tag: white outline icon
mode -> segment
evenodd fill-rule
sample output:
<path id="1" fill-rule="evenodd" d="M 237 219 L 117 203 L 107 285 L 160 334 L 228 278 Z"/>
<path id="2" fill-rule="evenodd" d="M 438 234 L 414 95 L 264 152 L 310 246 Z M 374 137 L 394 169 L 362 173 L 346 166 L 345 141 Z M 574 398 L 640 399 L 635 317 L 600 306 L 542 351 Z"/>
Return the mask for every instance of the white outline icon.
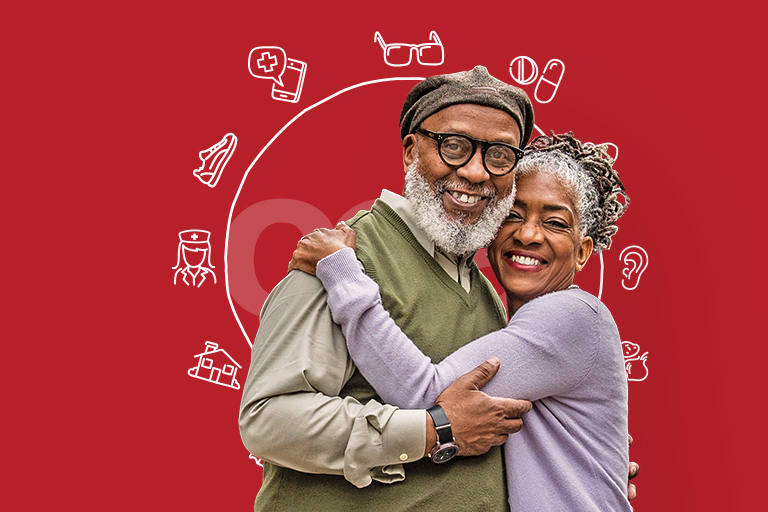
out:
<path id="1" fill-rule="evenodd" d="M 376 31 L 374 41 L 379 43 L 384 52 L 384 60 L 386 64 L 392 67 L 403 67 L 411 64 L 412 60 L 413 50 L 416 50 L 417 58 L 417 62 L 422 65 L 429 66 L 437 66 L 443 64 L 444 60 L 444 48 L 436 32 L 431 30 L 429 38 L 431 42 L 418 45 L 399 43 L 386 44 L 383 39 L 380 32 Z M 422 62 L 421 58 L 423 50 L 440 47 L 440 62 Z M 391 52 L 404 49 L 408 48 L 408 61 L 404 63 L 391 63 L 389 59 Z"/>
<path id="2" fill-rule="evenodd" d="M 640 345 L 627 341 L 623 341 L 622 344 L 625 366 L 628 381 L 644 381 L 648 376 L 649 371 L 646 363 L 649 352 L 646 352 L 640 355 Z M 638 370 L 641 364 L 635 364 L 635 377 L 632 377 L 632 369 L 634 361 L 642 362 L 642 370 Z M 636 378 L 641 375 L 643 376 L 640 378 Z"/>
<path id="3" fill-rule="evenodd" d="M 274 81 L 282 87 L 283 83 L 281 77 L 285 69 L 287 58 L 284 50 L 280 47 L 266 46 L 262 47 L 255 47 L 249 52 L 248 65 L 249 73 L 256 78 L 269 79 Z M 260 52 L 257 56 L 256 64 L 257 66 L 256 70 L 261 72 L 260 74 L 254 73 L 252 66 L 253 52 Z"/>
<path id="4" fill-rule="evenodd" d="M 209 241 L 210 237 L 210 232 L 205 230 L 198 230 L 192 229 L 179 232 L 179 242 L 177 250 L 177 260 L 176 265 L 171 269 L 178 269 L 174 275 L 174 285 L 176 285 L 180 273 L 183 281 L 187 286 L 195 286 L 199 288 L 210 274 L 215 285 L 216 277 L 214 272 L 209 268 L 215 268 L 211 263 L 210 257 L 211 249 Z M 191 253 L 196 253 L 203 252 L 202 258 L 196 258 L 192 260 L 194 264 L 189 264 L 188 255 L 191 260 Z M 207 258 L 208 267 L 204 266 Z M 191 284 L 187 279 L 191 276 Z M 184 266 L 180 265 L 183 258 Z M 195 281 L 200 278 L 199 282 Z"/>
<path id="5" fill-rule="evenodd" d="M 307 68 L 307 63 L 293 59 L 287 57 L 285 52 L 282 48 L 274 46 L 255 47 L 249 52 L 248 65 L 249 73 L 256 78 L 272 80 L 272 98 L 276 100 L 295 103 L 299 101 Z M 252 66 L 255 51 L 257 52 L 255 57 L 256 73 Z M 287 70 L 289 74 L 285 77 L 288 84 L 286 85 L 283 79 Z"/>
<path id="6" fill-rule="evenodd" d="M 537 101 L 543 104 L 548 103 L 553 100 L 558 89 L 564 73 L 564 63 L 558 59 L 552 59 L 548 61 L 543 70 L 536 86 L 534 96 Z M 543 100 L 539 98 L 539 88 L 543 82 L 545 82 L 554 88 L 548 100 Z M 553 77 L 553 73 L 557 73 L 558 64 L 560 66 L 559 77 L 554 81 L 544 77 L 546 76 Z"/>
<path id="7" fill-rule="evenodd" d="M 263 460 L 257 457 L 252 454 L 249 454 L 249 458 L 254 460 L 257 465 L 263 468 Z"/>
<path id="8" fill-rule="evenodd" d="M 237 137 L 232 133 L 227 133 L 222 140 L 218 142 L 213 146 L 205 150 L 199 152 L 199 157 L 202 162 L 200 167 L 193 171 L 193 175 L 197 177 L 201 182 L 212 188 L 216 186 L 228 162 L 235 150 L 237 143 Z"/>
<path id="9" fill-rule="evenodd" d="M 617 161 L 619 153 L 619 149 L 617 145 L 609 142 L 599 144 L 595 144 L 590 142 L 586 142 L 583 146 L 598 146 L 603 147 L 604 151 L 613 159 L 614 163 Z M 608 150 L 613 148 L 613 154 Z"/>
<path id="10" fill-rule="evenodd" d="M 237 369 L 243 368 L 224 350 L 218 348 L 218 344 L 206 340 L 204 352 L 193 357 L 198 358 L 198 366 L 188 369 L 188 374 L 192 377 L 235 389 L 239 391 L 240 385 L 236 379 Z M 223 354 L 228 359 L 225 359 L 220 355 L 215 356 L 221 364 L 218 368 L 214 359 L 214 354 Z M 224 382 L 222 382 L 222 376 L 226 377 Z M 229 384 L 225 381 L 229 379 Z"/>
<path id="11" fill-rule="evenodd" d="M 603 146 L 606 146 L 606 151 L 613 159 L 615 163 L 618 160 L 619 150 L 618 145 L 608 142 L 600 144 Z M 615 149 L 612 156 L 611 152 L 607 150 L 611 148 Z"/>
<path id="12" fill-rule="evenodd" d="M 528 85 L 534 82 L 538 75 L 538 67 L 536 62 L 532 58 L 525 56 L 518 56 L 510 62 L 509 71 L 511 76 L 515 82 L 521 85 Z M 526 68 L 526 63 L 529 63 L 530 67 L 530 76 Z"/>
<path id="13" fill-rule="evenodd" d="M 622 250 L 619 258 L 625 265 L 621 275 L 625 276 L 622 280 L 622 286 L 627 290 L 634 290 L 639 284 L 640 279 L 643 273 L 647 268 L 649 261 L 646 251 L 641 246 L 629 246 Z M 630 286 L 628 287 L 625 281 L 629 282 Z M 634 280 L 634 285 L 631 284 Z"/>

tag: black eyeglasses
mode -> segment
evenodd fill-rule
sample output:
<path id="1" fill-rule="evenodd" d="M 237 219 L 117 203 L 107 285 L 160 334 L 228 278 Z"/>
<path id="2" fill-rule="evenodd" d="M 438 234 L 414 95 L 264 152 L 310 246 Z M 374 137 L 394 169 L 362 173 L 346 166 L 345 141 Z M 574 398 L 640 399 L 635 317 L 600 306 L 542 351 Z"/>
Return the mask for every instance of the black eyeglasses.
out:
<path id="1" fill-rule="evenodd" d="M 431 138 L 438 143 L 438 152 L 443 162 L 450 166 L 459 167 L 466 165 L 476 153 L 478 143 L 481 147 L 484 168 L 487 172 L 495 176 L 504 176 L 513 170 L 519 160 L 524 154 L 523 150 L 506 143 L 498 142 L 491 142 L 472 138 L 463 134 L 449 133 L 437 133 L 421 128 L 417 128 L 416 132 Z"/>

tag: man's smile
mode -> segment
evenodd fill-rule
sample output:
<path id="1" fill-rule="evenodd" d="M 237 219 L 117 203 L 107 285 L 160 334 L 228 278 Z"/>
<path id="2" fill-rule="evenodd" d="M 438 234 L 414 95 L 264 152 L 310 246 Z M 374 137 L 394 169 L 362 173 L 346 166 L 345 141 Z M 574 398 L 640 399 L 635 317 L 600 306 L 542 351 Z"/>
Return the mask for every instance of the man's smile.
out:
<path id="1" fill-rule="evenodd" d="M 485 196 L 479 195 L 457 190 L 445 190 L 442 195 L 443 197 L 443 203 L 446 211 L 453 210 L 457 210 L 465 212 L 472 215 L 479 215 L 485 208 L 488 204 L 489 198 Z"/>
<path id="2" fill-rule="evenodd" d="M 467 215 L 464 221 L 474 222 L 482 213 L 497 193 L 494 189 L 469 183 L 450 181 L 446 180 L 437 184 L 437 188 L 442 198 L 443 206 L 448 213 L 453 212 L 454 214 Z"/>
<path id="3" fill-rule="evenodd" d="M 458 191 L 450 191 L 446 191 L 459 201 L 463 203 L 469 204 L 473 204 L 483 199 L 483 197 L 478 195 L 473 195 L 465 193 Z"/>

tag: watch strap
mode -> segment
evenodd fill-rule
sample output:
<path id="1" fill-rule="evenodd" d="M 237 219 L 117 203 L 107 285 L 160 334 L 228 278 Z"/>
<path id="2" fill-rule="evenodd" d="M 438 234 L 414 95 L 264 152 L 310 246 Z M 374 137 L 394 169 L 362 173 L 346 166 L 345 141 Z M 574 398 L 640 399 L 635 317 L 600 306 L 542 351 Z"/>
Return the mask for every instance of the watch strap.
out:
<path id="1" fill-rule="evenodd" d="M 442 407 L 437 405 L 427 410 L 433 420 L 437 435 L 439 444 L 443 444 L 453 442 L 454 440 L 450 423 Z"/>

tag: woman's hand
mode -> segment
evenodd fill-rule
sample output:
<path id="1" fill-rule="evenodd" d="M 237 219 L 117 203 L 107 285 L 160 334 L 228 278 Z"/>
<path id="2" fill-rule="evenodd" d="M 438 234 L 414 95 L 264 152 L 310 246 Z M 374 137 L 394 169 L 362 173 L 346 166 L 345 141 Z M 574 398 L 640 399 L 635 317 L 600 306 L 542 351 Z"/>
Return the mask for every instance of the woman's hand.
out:
<path id="1" fill-rule="evenodd" d="M 317 263 L 325 257 L 347 247 L 356 249 L 356 233 L 344 223 L 340 222 L 335 229 L 316 229 L 311 233 L 301 238 L 294 253 L 287 272 L 297 269 L 315 276 Z"/>

